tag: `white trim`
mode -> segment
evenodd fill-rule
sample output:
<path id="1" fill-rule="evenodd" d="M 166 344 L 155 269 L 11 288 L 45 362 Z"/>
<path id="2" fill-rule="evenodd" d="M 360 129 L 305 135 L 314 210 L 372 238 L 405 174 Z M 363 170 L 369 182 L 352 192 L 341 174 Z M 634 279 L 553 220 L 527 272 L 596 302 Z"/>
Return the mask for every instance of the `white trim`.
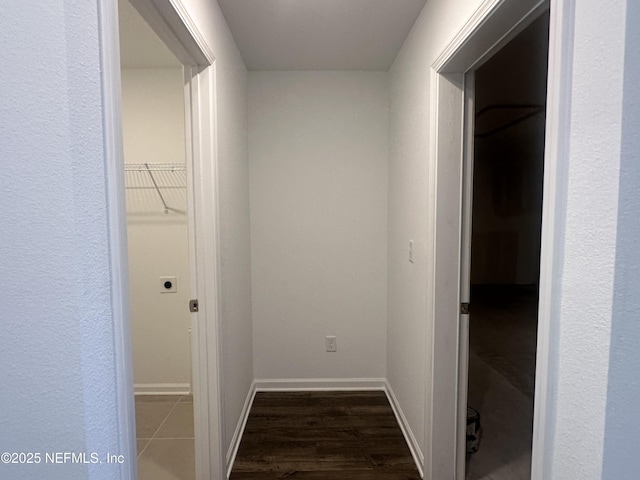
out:
<path id="1" fill-rule="evenodd" d="M 255 379 L 255 385 L 256 391 L 260 392 L 275 391 L 355 391 L 380 390 L 385 390 L 386 379 L 382 378 L 323 378 L 321 379 Z"/>
<path id="2" fill-rule="evenodd" d="M 226 457 L 227 475 L 226 479 L 230 477 L 242 438 L 253 402 L 256 394 L 256 384 L 253 380 L 249 390 L 235 430 Z"/>
<path id="3" fill-rule="evenodd" d="M 190 298 L 197 299 L 200 292 L 199 283 L 198 257 L 199 253 L 197 249 L 198 237 L 196 214 L 197 210 L 197 201 L 195 195 L 195 175 L 196 141 L 200 136 L 197 131 L 198 125 L 196 117 L 199 111 L 197 92 L 197 73 L 194 67 L 185 66 L 183 70 L 184 78 L 185 117 L 186 147 L 188 220 L 190 293 Z M 206 323 L 206 315 L 198 312 L 190 313 L 191 330 L 191 380 L 193 396 L 194 418 L 195 460 L 196 480 L 206 479 L 205 473 L 210 471 L 210 461 L 208 454 L 210 446 L 208 424 L 208 396 L 202 393 L 207 391 L 206 387 L 208 362 L 205 348 L 203 353 L 202 339 L 205 335 L 203 331 L 202 323 Z"/>
<path id="4" fill-rule="evenodd" d="M 421 477 L 424 478 L 424 455 L 420 448 L 415 436 L 397 399 L 388 381 L 385 381 L 385 386 L 384 390 L 397 420 L 410 451 Z"/>
<path id="5" fill-rule="evenodd" d="M 457 52 L 461 51 L 463 47 L 469 43 L 472 36 L 486 21 L 486 20 L 504 0 L 485 0 L 476 10 L 463 26 L 456 34 L 433 63 L 432 68 L 437 72 L 442 72 L 444 67 L 454 56 Z"/>
<path id="6" fill-rule="evenodd" d="M 132 5 L 140 14 L 152 29 L 174 54 L 183 65 L 196 65 L 205 66 L 212 65 L 215 61 L 215 56 L 181 0 L 129 0 Z"/>
<path id="7" fill-rule="evenodd" d="M 132 393 L 133 379 L 129 309 L 128 258 L 126 239 L 127 228 L 125 206 L 121 100 L 119 30 L 117 3 L 107 0 L 98 1 L 102 94 L 103 128 L 105 151 L 105 174 L 107 185 L 107 205 L 110 264 L 111 304 L 113 319 L 114 353 L 116 384 L 116 402 L 120 453 L 127 459 L 135 459 L 137 455 L 135 428 L 135 407 Z M 127 461 L 119 467 L 119 479 L 124 480 L 135 480 L 137 476 L 137 462 Z"/>
<path id="8" fill-rule="evenodd" d="M 549 0 L 485 0 L 476 10 L 439 55 L 431 67 L 439 73 L 464 73 L 478 68 L 493 55 L 516 36 L 549 7 Z"/>
<path id="9" fill-rule="evenodd" d="M 464 73 L 436 75 L 434 93 L 431 105 L 445 105 L 447 108 L 438 108 L 436 127 L 436 145 L 431 162 L 436 163 L 434 192 L 436 207 L 433 220 L 434 229 L 431 233 L 435 251 L 433 261 L 434 276 L 429 294 L 432 299 L 431 323 L 433 335 L 430 339 L 432 356 L 430 390 L 426 393 L 430 401 L 430 416 L 425 419 L 425 443 L 429 449 L 426 453 L 430 458 L 425 464 L 426 477 L 436 480 L 442 478 L 455 479 L 458 406 L 457 402 L 459 363 L 460 243 L 461 223 L 461 201 L 463 143 L 462 138 L 464 111 L 463 93 Z"/>
<path id="10" fill-rule="evenodd" d="M 181 21 L 173 23 L 178 28 L 184 27 L 188 32 L 188 38 L 193 40 L 200 51 L 196 51 L 192 48 L 188 48 L 192 56 L 203 56 L 205 61 L 199 61 L 197 65 L 212 65 L 215 61 L 215 55 L 207 43 L 187 9 L 181 0 L 169 0 L 172 7 L 171 11 L 175 11 L 178 15 Z M 176 32 L 179 38 L 181 35 Z M 158 3 L 160 1 L 154 0 Z"/>
<path id="11" fill-rule="evenodd" d="M 217 148 L 216 68 L 215 62 L 211 67 L 192 71 L 191 93 L 193 118 L 193 170 L 195 209 L 195 223 L 197 294 L 200 309 L 193 333 L 197 341 L 194 345 L 194 364 L 200 368 L 194 369 L 194 413 L 199 420 L 196 424 L 196 439 L 200 439 L 196 449 L 196 473 L 200 472 L 198 480 L 224 477 L 225 471 L 222 432 L 223 410 L 220 384 L 221 378 L 219 331 L 220 306 L 219 255 L 218 153 Z"/>
<path id="12" fill-rule="evenodd" d="M 436 283 L 436 271 L 434 267 L 437 251 L 435 234 L 436 230 L 435 221 L 438 208 L 437 199 L 437 170 L 438 132 L 439 102 L 435 101 L 438 97 L 439 76 L 433 68 L 430 72 L 430 130 L 429 134 L 430 142 L 428 169 L 429 167 L 428 189 L 429 203 L 432 207 L 427 209 L 427 229 L 428 239 L 431 243 L 431 248 L 427 249 L 427 264 L 432 266 L 427 272 L 427 337 L 425 341 L 426 345 L 431 345 L 433 350 L 433 340 L 435 336 L 435 313 L 436 303 L 433 295 Z M 424 441 L 425 465 L 433 465 L 432 426 L 433 410 L 432 385 L 425 379 L 424 394 L 425 426 Z M 435 358 L 427 354 L 425 358 L 426 363 L 425 370 L 429 374 L 429 379 L 433 380 L 435 373 Z"/>
<path id="13" fill-rule="evenodd" d="M 425 438 L 427 478 L 434 480 L 442 478 L 465 478 L 460 470 L 457 423 L 461 417 L 459 396 L 463 393 L 460 384 L 462 354 L 460 341 L 461 325 L 459 321 L 460 285 L 460 236 L 462 197 L 462 172 L 464 133 L 464 87 L 464 74 L 478 67 L 540 15 L 548 6 L 548 0 L 485 0 L 442 51 L 432 66 L 430 108 L 432 113 L 430 161 L 430 195 L 434 206 L 429 211 L 429 236 L 433 242 L 433 249 L 429 251 L 433 273 L 429 275 L 428 296 L 431 300 L 428 307 L 431 350 L 434 354 L 429 370 L 432 380 L 425 404 Z M 448 191 L 447 201 L 437 201 L 441 191 Z M 458 253 L 451 251 L 452 243 L 458 246 Z M 457 191 L 457 201 L 451 200 Z M 449 437 L 454 429 L 454 439 Z M 450 371 L 453 363 L 456 371 Z M 451 410 L 453 404 L 455 409 L 455 415 Z"/>
<path id="14" fill-rule="evenodd" d="M 185 152 L 187 207 L 188 252 L 189 272 L 189 299 L 197 299 L 197 270 L 198 260 L 196 254 L 196 221 L 195 216 L 196 204 L 194 196 L 194 170 L 193 119 L 194 111 L 193 98 L 191 92 L 191 86 L 193 75 L 192 67 L 183 65 L 183 81 L 185 144 Z M 197 347 L 197 339 L 196 335 L 199 318 L 198 312 L 191 312 L 189 333 L 190 339 L 190 384 L 194 385 L 194 379 L 199 368 L 198 357 L 194 351 Z"/>
<path id="15" fill-rule="evenodd" d="M 475 74 L 472 70 L 464 75 L 464 129 L 463 136 L 464 140 L 463 155 L 462 184 L 461 245 L 460 302 L 470 302 L 471 249 L 473 210 L 473 180 L 475 139 L 474 135 L 475 121 Z M 458 402 L 456 459 L 456 474 L 459 480 L 465 480 L 466 454 L 466 431 L 468 392 L 469 332 L 469 314 L 460 314 L 459 336 L 458 353 L 459 351 L 457 398 Z"/>
<path id="16" fill-rule="evenodd" d="M 563 227 L 566 198 L 559 193 L 568 182 L 568 166 L 564 159 L 569 158 L 570 136 L 570 110 L 571 104 L 574 31 L 574 0 L 557 0 L 552 3 L 550 15 L 550 25 L 545 148 L 543 211 L 542 220 L 538 323 L 532 456 L 532 480 L 543 480 L 551 478 L 553 439 L 547 432 L 553 432 L 555 419 L 554 400 L 557 372 L 549 366 L 557 355 L 559 332 L 559 325 L 552 323 L 552 318 L 560 318 L 556 311 L 560 308 L 553 293 L 561 291 L 561 277 L 557 270 L 562 268 L 562 258 L 565 232 Z"/>
<path id="17" fill-rule="evenodd" d="M 186 395 L 191 394 L 191 386 L 187 383 L 160 383 L 142 384 L 138 383 L 134 385 L 134 395 Z"/>

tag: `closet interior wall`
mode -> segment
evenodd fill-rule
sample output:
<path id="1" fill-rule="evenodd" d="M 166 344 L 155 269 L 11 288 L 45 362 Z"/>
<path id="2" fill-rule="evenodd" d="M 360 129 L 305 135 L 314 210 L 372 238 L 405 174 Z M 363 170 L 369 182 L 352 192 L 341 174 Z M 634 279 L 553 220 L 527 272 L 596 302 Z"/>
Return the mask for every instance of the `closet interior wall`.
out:
<path id="1" fill-rule="evenodd" d="M 154 165 L 176 164 L 179 168 L 148 172 L 145 168 L 125 171 L 125 183 L 127 202 L 127 222 L 134 380 L 136 393 L 189 393 L 191 389 L 190 317 L 187 306 L 190 296 L 185 158 L 184 92 L 182 68 L 122 68 L 124 154 L 125 166 L 132 164 L 146 164 L 154 171 Z M 176 277 L 177 293 L 163 293 L 161 277 Z M 166 211 L 161 196 L 169 207 Z"/>

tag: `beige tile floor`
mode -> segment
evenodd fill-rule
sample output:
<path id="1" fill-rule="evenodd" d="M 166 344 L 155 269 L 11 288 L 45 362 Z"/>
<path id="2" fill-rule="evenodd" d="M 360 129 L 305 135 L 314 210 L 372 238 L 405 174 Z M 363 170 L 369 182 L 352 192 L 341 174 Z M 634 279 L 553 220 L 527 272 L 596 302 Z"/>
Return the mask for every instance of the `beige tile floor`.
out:
<path id="1" fill-rule="evenodd" d="M 194 432 L 193 407 L 192 397 L 176 395 L 142 395 L 136 397 L 135 402 L 136 412 L 138 476 L 139 480 L 195 480 Z"/>

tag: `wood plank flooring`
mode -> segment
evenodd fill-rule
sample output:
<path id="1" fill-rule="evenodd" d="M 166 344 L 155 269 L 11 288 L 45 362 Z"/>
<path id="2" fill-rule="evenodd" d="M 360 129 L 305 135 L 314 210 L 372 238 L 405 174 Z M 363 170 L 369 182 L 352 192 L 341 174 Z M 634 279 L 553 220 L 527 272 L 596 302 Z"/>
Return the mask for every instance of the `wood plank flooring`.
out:
<path id="1" fill-rule="evenodd" d="M 256 394 L 233 468 L 230 480 L 302 479 L 307 480 L 419 480 L 420 476 L 384 391 L 367 391 L 363 392 L 260 392 Z"/>

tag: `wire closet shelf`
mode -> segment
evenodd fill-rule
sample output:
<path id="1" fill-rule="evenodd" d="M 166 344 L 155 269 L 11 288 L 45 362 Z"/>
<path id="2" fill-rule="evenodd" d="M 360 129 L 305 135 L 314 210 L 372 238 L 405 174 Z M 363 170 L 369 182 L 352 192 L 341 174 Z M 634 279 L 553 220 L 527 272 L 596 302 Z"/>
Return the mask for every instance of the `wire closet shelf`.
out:
<path id="1" fill-rule="evenodd" d="M 171 200 L 174 200 L 176 191 L 186 190 L 186 165 L 182 163 L 125 163 L 125 188 L 129 190 L 150 190 L 155 191 L 164 208 L 164 213 L 168 215 L 170 212 L 181 213 L 185 211 L 170 206 Z"/>

